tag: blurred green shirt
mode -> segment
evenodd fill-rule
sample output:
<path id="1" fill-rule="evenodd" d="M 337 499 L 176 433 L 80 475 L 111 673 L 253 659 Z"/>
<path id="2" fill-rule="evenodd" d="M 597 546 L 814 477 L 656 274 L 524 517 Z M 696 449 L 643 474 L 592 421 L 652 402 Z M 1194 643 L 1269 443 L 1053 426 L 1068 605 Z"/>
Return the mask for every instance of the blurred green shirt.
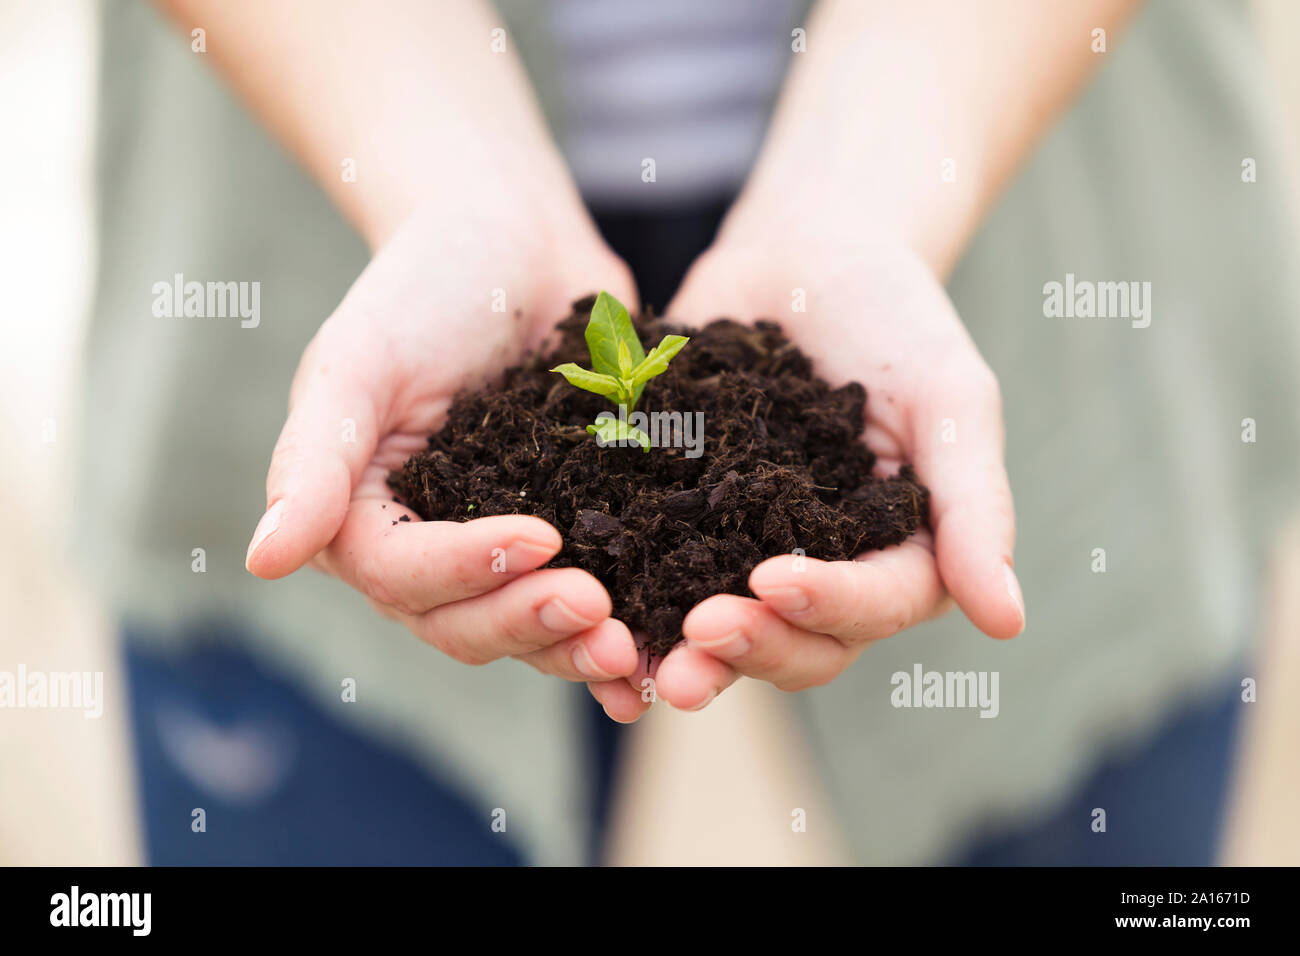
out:
<path id="1" fill-rule="evenodd" d="M 1270 534 L 1294 502 L 1297 456 L 1297 293 L 1287 174 L 1249 25 L 1235 2 L 1152 2 L 1106 56 L 1104 68 L 1001 199 L 949 285 L 955 303 L 1004 388 L 1010 471 L 1018 509 L 1017 567 L 1028 602 L 1028 631 L 1014 642 L 991 642 L 956 614 L 876 646 L 833 685 L 797 696 L 806 734 L 858 859 L 880 864 L 940 861 L 975 828 L 1013 822 L 1067 791 L 1110 747 L 1151 732 L 1169 711 L 1213 685 L 1251 675 L 1247 656 Z M 311 690 L 323 707 L 449 775 L 484 809 L 506 808 L 512 837 L 536 862 L 580 862 L 588 823 L 582 691 L 512 661 L 472 670 L 443 657 L 374 613 L 344 585 L 308 571 L 268 584 L 243 571 L 246 541 L 262 510 L 265 472 L 300 351 L 366 263 L 366 250 L 317 189 L 241 108 L 203 61 L 146 3 L 115 0 L 105 6 L 100 145 L 100 269 L 87 350 L 86 442 L 73 543 L 114 608 L 164 642 L 179 640 L 185 622 L 214 617 L 243 625 L 251 649 Z M 967 709 L 904 709 L 891 706 L 891 674 L 924 670 L 1000 672 L 1000 712 L 994 720 Z M 154 315 L 154 285 L 185 280 L 260 282 L 260 323 Z M 1074 280 L 1150 282 L 1150 322 L 1045 316 L 1045 284 Z M 554 103 L 554 57 L 536 4 L 509 2 L 510 25 L 547 103 Z M 341 682 L 356 680 L 356 703 L 342 703 Z M 194 548 L 205 549 L 206 572 L 192 571 Z M 1247 418 L 1256 424 L 1255 442 L 1242 441 Z M 1254 161 L 1257 181 L 1243 181 L 1246 160 Z"/>

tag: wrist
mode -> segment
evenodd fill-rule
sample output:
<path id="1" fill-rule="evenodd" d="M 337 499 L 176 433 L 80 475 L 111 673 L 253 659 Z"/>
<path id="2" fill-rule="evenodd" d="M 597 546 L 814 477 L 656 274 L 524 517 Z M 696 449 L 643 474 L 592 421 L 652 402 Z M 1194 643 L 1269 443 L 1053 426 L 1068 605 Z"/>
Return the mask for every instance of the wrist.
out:
<path id="1" fill-rule="evenodd" d="M 818 210 L 809 202 L 793 197 L 788 201 L 739 205 L 729 214 L 703 259 L 735 269 L 759 270 L 768 278 L 799 287 L 822 280 L 829 275 L 850 274 L 866 260 L 894 259 L 901 256 L 923 262 L 927 269 L 938 273 L 935 265 L 921 250 L 924 241 L 914 232 L 876 217 L 842 216 L 839 210 Z"/>
<path id="2" fill-rule="evenodd" d="M 857 298 L 862 302 L 889 300 L 893 294 L 905 297 L 909 288 L 941 286 L 941 275 L 896 231 L 861 228 L 847 234 L 829 229 L 808 229 L 797 223 L 784 230 L 776 223 L 785 221 L 779 214 L 748 220 L 748 212 L 732 221 L 735 228 L 724 228 L 711 246 L 696 260 L 674 304 L 673 318 L 695 318 L 723 314 L 742 321 L 762 318 L 803 323 L 814 317 L 823 322 L 854 320 L 837 304 Z"/>
<path id="3" fill-rule="evenodd" d="M 724 247 L 774 244 L 806 258 L 811 255 L 839 258 L 882 246 L 905 249 L 927 264 L 938 277 L 945 278 L 957 261 L 980 215 L 974 171 L 966 170 L 966 180 L 946 181 L 943 167 L 922 171 L 910 164 L 905 171 L 890 164 L 884 168 L 828 171 L 822 176 L 796 164 L 782 169 L 760 168 L 733 207 L 719 231 L 717 244 Z"/>
<path id="4" fill-rule="evenodd" d="M 489 158 L 485 152 L 468 148 L 456 156 L 442 156 L 432 162 L 408 161 L 379 168 L 369 182 L 357 182 L 351 203 L 341 203 L 373 253 L 387 243 L 394 233 L 412 218 L 428 218 L 439 223 L 447 233 L 495 240 L 501 236 L 584 247 L 600 237 L 560 159 L 543 150 L 528 163 L 503 150 Z"/>

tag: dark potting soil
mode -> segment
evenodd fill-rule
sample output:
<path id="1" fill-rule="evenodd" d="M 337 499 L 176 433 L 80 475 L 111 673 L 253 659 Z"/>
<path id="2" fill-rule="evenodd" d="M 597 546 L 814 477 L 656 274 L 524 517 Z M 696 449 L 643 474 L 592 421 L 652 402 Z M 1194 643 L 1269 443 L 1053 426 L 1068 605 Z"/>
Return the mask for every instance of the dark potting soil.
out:
<path id="1" fill-rule="evenodd" d="M 861 441 L 866 392 L 857 382 L 834 388 L 813 374 L 812 362 L 769 321 L 749 326 L 721 318 L 698 330 L 684 330 L 645 316 L 637 319 L 637 330 L 647 348 L 672 331 L 692 337 L 665 373 L 649 382 L 637 409 L 704 413 L 703 454 L 688 458 L 686 447 L 602 448 L 584 428 L 612 406 L 604 398 L 575 388 L 549 369 L 566 360 L 590 367 L 583 333 L 594 298 L 577 301 L 553 352 L 506 371 L 503 385 L 462 393 L 453 401 L 445 427 L 388 479 L 391 487 L 423 520 L 464 520 L 502 514 L 529 514 L 545 519 L 561 532 L 565 546 L 547 567 L 582 567 L 602 581 L 613 599 L 613 613 L 659 656 L 680 640 L 682 619 L 691 608 L 715 593 L 748 595 L 747 576 L 762 559 L 800 549 L 809 557 L 835 561 L 900 543 L 928 519 L 928 492 L 908 466 L 891 479 L 871 476 L 876 457 Z"/>

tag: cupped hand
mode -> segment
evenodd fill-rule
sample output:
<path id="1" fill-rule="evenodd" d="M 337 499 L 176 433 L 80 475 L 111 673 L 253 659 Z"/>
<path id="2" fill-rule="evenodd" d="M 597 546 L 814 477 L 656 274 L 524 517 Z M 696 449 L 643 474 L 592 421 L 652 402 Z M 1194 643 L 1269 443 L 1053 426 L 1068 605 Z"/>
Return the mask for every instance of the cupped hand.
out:
<path id="1" fill-rule="evenodd" d="M 1004 440 L 999 389 L 937 278 L 926 264 L 896 242 L 859 239 L 846 243 L 784 242 L 777 236 L 764 246 L 720 242 L 694 265 L 666 315 L 674 322 L 697 325 L 723 314 L 741 320 L 776 319 L 832 385 L 860 381 L 868 392 L 864 438 L 885 474 L 910 461 L 930 493 L 930 526 L 897 546 L 836 563 L 777 555 L 756 566 L 748 581 L 755 598 L 719 594 L 698 604 L 683 621 L 684 640 L 661 661 L 654 675 L 654 695 L 680 709 L 699 710 L 743 674 L 791 691 L 826 684 L 847 668 L 868 645 L 945 612 L 954 601 L 978 628 L 995 638 L 1011 638 L 1023 630 L 1026 611 L 1013 567 L 1014 511 L 1002 454 Z M 644 663 L 629 680 L 590 685 L 593 694 L 616 720 L 632 721 L 648 708 Z"/>
<path id="2" fill-rule="evenodd" d="M 603 287 L 632 303 L 636 293 L 625 266 L 588 229 L 561 230 L 523 212 L 528 205 L 513 195 L 452 210 L 442 206 L 413 214 L 385 244 L 305 350 L 291 388 L 289 415 L 273 452 L 267 479 L 267 509 L 248 548 L 247 567 L 256 576 L 274 580 L 312 562 L 362 592 L 382 614 L 401 620 L 412 632 L 459 661 L 474 665 L 513 655 L 547 673 L 571 680 L 607 680 L 632 674 L 638 657 L 629 629 L 610 617 L 611 599 L 596 578 L 576 568 L 537 570 L 561 549 L 557 529 L 535 516 L 495 516 L 464 522 L 424 521 L 395 501 L 385 481 L 441 424 L 456 391 L 487 382 L 535 348 L 577 297 Z"/>

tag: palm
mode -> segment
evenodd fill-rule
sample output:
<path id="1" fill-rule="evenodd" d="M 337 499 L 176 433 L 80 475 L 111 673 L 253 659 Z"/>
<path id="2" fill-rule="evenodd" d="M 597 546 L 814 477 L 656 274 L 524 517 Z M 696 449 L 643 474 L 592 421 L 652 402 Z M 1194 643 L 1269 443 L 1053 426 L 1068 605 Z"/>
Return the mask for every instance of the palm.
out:
<path id="1" fill-rule="evenodd" d="M 753 571 L 748 584 L 758 599 L 719 594 L 704 601 L 687 616 L 682 629 L 688 642 L 670 652 L 656 673 L 656 692 L 676 706 L 695 709 L 743 673 L 792 690 L 828 681 L 850 664 L 867 644 L 943 611 L 947 590 L 982 629 L 999 636 L 1011 636 L 1023 626 L 1023 613 L 1008 575 L 1012 533 L 1010 496 L 1001 462 L 1002 436 L 996 385 L 937 279 L 916 256 L 892 244 L 872 246 L 859 241 L 850 246 L 737 249 L 724 246 L 705 255 L 692 270 L 667 314 L 674 321 L 697 324 L 722 314 L 744 321 L 773 318 L 815 363 L 816 373 L 836 385 L 857 380 L 868 392 L 863 434 L 884 472 L 910 461 L 931 491 L 931 528 L 898 547 L 867 554 L 852 562 L 809 562 L 806 571 L 787 556 L 769 559 Z M 593 694 L 622 719 L 632 719 L 646 705 L 630 690 L 594 685 Z"/>
<path id="2" fill-rule="evenodd" d="M 636 667 L 635 645 L 626 628 L 609 618 L 610 598 L 596 578 L 574 568 L 541 569 L 563 545 L 557 530 L 539 519 L 520 515 L 493 516 L 468 522 L 413 521 L 397 529 L 395 518 L 417 516 L 392 501 L 386 479 L 441 426 L 457 392 L 490 382 L 537 347 L 573 300 L 603 285 L 632 303 L 636 299 L 624 266 L 598 242 L 559 242 L 539 223 L 521 223 L 514 207 L 502 216 L 478 209 L 475 223 L 452 237 L 436 226 L 448 217 L 414 217 L 386 244 L 312 341 L 295 375 L 289 418 L 274 451 L 267 481 L 268 507 L 250 546 L 248 567 L 263 577 L 281 577 L 308 561 L 361 590 L 377 609 L 456 659 L 473 664 L 513 655 L 550 674 L 573 680 L 624 676 Z"/>
<path id="3" fill-rule="evenodd" d="M 324 325 L 305 358 L 300 376 L 310 370 L 309 361 L 322 353 L 347 357 L 348 369 L 360 379 L 359 395 L 368 396 L 375 437 L 374 453 L 353 489 L 352 499 L 392 497 L 386 483 L 387 475 L 424 446 L 429 435 L 441 426 L 451 401 L 459 391 L 488 383 L 536 349 L 578 296 L 595 290 L 584 285 L 618 270 L 611 256 L 595 261 L 537 263 L 540 250 L 502 247 L 486 254 L 483 248 L 449 247 L 442 231 L 415 221 L 393 240 L 358 280 L 336 314 Z M 632 302 L 634 294 L 625 287 L 619 291 Z"/>

